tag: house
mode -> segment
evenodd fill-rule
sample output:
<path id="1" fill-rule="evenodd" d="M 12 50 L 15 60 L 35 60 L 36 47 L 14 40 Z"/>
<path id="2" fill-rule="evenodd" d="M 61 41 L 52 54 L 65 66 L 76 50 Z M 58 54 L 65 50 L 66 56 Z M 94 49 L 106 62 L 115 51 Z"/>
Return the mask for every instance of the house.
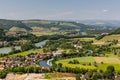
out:
<path id="1" fill-rule="evenodd" d="M 81 78 L 81 80 L 87 80 L 91 75 L 91 73 L 90 72 L 87 72 L 79 78 Z"/>
<path id="2" fill-rule="evenodd" d="M 62 54 L 62 51 L 54 51 L 52 52 L 53 56 L 56 56 Z"/>
<path id="3" fill-rule="evenodd" d="M 27 40 L 15 40 L 13 43 L 14 45 L 19 44 L 24 44 L 28 42 Z"/>
<path id="4" fill-rule="evenodd" d="M 72 45 L 76 48 L 78 48 L 82 49 L 82 46 L 80 46 L 77 44 Z"/>
<path id="5" fill-rule="evenodd" d="M 101 33 L 101 35 L 108 35 L 110 33 Z"/>

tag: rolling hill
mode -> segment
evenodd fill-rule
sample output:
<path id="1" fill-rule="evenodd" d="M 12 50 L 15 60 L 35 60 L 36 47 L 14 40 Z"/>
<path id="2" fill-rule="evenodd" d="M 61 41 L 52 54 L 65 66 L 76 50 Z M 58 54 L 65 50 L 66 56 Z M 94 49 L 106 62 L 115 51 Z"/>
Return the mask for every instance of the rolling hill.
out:
<path id="1" fill-rule="evenodd" d="M 48 20 L 36 20 L 38 19 L 34 20 L 36 19 L 32 20 L 12 20 L 0 19 L 0 29 L 10 30 L 14 31 L 12 30 L 25 30 L 30 31 L 28 30 L 33 30 L 46 31 L 44 30 L 51 31 L 76 31 L 85 32 L 98 33 L 102 33 L 103 31 L 106 32 L 106 31 L 108 32 L 112 31 L 108 29 L 110 28 L 104 29 L 103 27 L 102 29 L 98 26 L 87 25 L 73 21 L 64 21 Z"/>
<path id="2" fill-rule="evenodd" d="M 113 34 L 120 34 L 120 28 L 117 29 L 110 33 Z"/>
<path id="3" fill-rule="evenodd" d="M 31 30 L 37 28 L 38 29 L 39 28 L 53 30 L 68 30 L 77 31 L 75 30 L 80 31 L 85 31 L 90 29 L 91 28 L 93 27 L 79 23 L 68 21 L 60 21 L 46 20 L 12 20 L 0 19 L 0 29 L 10 30 L 15 28 L 15 27 L 19 29 L 21 28 L 27 30 Z"/>
<path id="4" fill-rule="evenodd" d="M 57 30 L 83 30 L 87 28 L 91 28 L 89 26 L 82 24 L 74 22 L 64 21 L 59 21 L 45 20 L 25 20 L 21 22 L 24 23 L 26 26 L 31 27 L 38 27 L 43 28 L 52 29 L 55 28 L 53 29 L 57 28 Z"/>
<path id="5" fill-rule="evenodd" d="M 14 20 L 10 20 L 0 19 L 0 29 L 3 29 L 8 30 L 12 28 L 13 27 L 24 28 L 26 30 L 31 30 L 31 28 L 30 28 L 24 24 L 20 21 Z"/>

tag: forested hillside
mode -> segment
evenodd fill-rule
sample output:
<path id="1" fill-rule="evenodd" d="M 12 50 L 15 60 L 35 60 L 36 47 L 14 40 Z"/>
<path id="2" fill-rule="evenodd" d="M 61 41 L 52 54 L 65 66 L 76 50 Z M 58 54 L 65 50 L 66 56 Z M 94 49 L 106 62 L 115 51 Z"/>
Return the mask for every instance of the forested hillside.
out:
<path id="1" fill-rule="evenodd" d="M 20 21 L 14 20 L 8 20 L 0 19 L 0 28 L 3 29 L 9 30 L 10 28 L 14 27 L 23 28 L 27 30 L 30 30 L 30 28 L 28 27 Z"/>

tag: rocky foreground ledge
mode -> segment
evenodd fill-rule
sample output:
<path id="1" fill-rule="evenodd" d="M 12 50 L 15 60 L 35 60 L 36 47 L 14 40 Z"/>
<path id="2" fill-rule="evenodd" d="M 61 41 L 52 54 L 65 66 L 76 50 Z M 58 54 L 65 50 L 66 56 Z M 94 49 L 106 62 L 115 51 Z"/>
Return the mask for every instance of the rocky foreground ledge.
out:
<path id="1" fill-rule="evenodd" d="M 17 74 L 9 73 L 5 79 L 0 79 L 1 80 L 57 80 L 57 78 L 50 79 L 45 79 L 45 74 L 41 74 L 43 73 L 39 74 L 32 73 L 30 74 Z M 66 77 L 58 78 L 60 80 L 64 80 L 62 79 L 67 80 L 76 80 L 76 78 L 74 77 L 67 77 L 69 76 Z"/>

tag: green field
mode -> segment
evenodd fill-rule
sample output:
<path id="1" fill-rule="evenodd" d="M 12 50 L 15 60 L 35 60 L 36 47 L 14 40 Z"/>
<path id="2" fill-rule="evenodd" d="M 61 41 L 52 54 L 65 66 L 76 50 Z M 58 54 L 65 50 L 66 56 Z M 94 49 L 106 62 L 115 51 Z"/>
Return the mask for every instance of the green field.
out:
<path id="1" fill-rule="evenodd" d="M 94 41 L 93 44 L 96 45 L 101 45 L 109 43 L 110 41 L 117 40 L 120 42 L 120 35 L 119 34 L 117 35 L 110 35 L 106 36 L 99 40 L 92 40 Z M 120 46 L 119 44 L 116 46 Z"/>
<path id="2" fill-rule="evenodd" d="M 26 56 L 32 53 L 41 53 L 42 51 L 42 49 L 33 49 L 31 50 L 30 50 L 18 53 L 10 55 L 10 57 L 19 56 Z"/>
<path id="3" fill-rule="evenodd" d="M 9 55 L 9 57 L 11 57 L 22 56 L 26 56 L 32 53 L 42 53 L 42 49 L 34 49 L 26 51 L 13 54 Z M 0 60 L 1 60 L 8 57 L 6 57 L 6 55 L 5 57 L 1 57 Z"/>
<path id="4" fill-rule="evenodd" d="M 72 68 L 79 67 L 79 68 L 92 69 L 102 70 L 105 71 L 107 67 L 107 66 L 112 65 L 114 66 L 116 71 L 120 71 L 120 60 L 116 57 L 81 57 L 77 58 L 73 58 L 60 60 L 55 63 L 62 63 L 63 65 L 63 67 L 68 67 L 68 66 Z M 79 62 L 79 64 L 69 64 L 69 60 L 70 62 L 72 60 L 78 60 Z M 95 64 L 95 61 L 97 66 L 93 65 Z M 102 62 L 104 63 L 101 63 Z M 90 64 L 92 65 L 89 65 Z"/>
<path id="5" fill-rule="evenodd" d="M 73 38 L 73 40 L 77 40 L 84 41 L 89 41 L 93 40 L 94 41 L 96 39 L 92 38 Z"/>
<path id="6" fill-rule="evenodd" d="M 119 34 L 117 35 L 111 35 L 105 36 L 105 37 L 100 40 L 102 41 L 109 41 L 116 40 L 120 41 L 120 35 Z"/>

